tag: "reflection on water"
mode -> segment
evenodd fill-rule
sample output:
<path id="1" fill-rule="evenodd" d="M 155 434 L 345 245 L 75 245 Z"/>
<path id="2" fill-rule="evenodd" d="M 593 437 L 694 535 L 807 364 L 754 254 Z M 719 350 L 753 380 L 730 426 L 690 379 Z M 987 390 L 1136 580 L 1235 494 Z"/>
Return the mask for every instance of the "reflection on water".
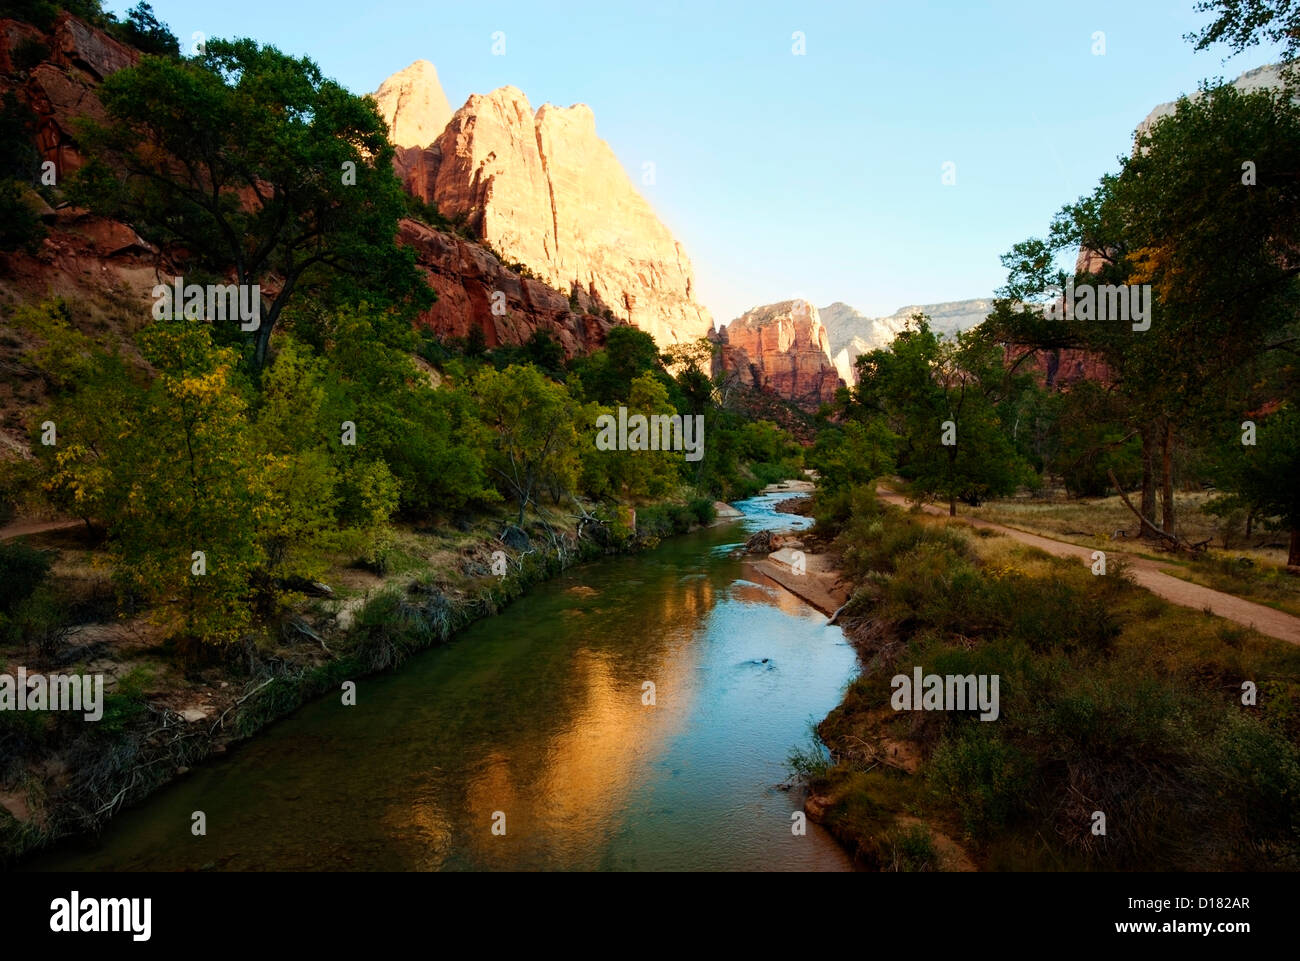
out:
<path id="1" fill-rule="evenodd" d="M 744 519 L 671 541 L 647 554 L 589 564 L 535 590 L 500 615 L 470 627 L 446 648 L 419 655 L 393 674 L 359 680 L 357 707 L 344 707 L 335 697 L 313 704 L 117 819 L 98 844 L 69 846 L 30 865 L 38 869 L 337 869 L 847 869 L 849 859 L 813 824 L 805 837 L 792 836 L 790 816 L 800 798 L 779 788 L 790 749 L 808 740 L 810 724 L 835 704 L 856 663 L 838 628 L 782 590 L 745 581 L 731 549 L 757 528 L 805 526 L 805 518 L 770 512 L 784 494 L 743 501 Z M 191 837 L 189 816 L 198 809 L 207 815 L 208 836 Z M 655 704 L 643 704 L 643 684 L 653 682 Z M 492 833 L 503 814 L 505 834 Z"/>

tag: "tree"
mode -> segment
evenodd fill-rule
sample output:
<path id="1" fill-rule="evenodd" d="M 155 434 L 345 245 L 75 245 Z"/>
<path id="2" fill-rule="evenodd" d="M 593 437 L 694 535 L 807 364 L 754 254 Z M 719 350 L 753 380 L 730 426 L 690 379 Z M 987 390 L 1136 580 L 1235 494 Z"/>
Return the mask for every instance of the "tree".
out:
<path id="1" fill-rule="evenodd" d="M 103 504 L 117 576 L 127 590 L 149 602 L 156 618 L 180 631 L 183 641 L 234 641 L 241 637 L 252 621 L 253 575 L 264 562 L 256 531 L 264 486 L 246 413 L 247 401 L 237 379 L 235 353 L 229 349 L 214 349 L 204 328 L 193 324 L 157 324 L 142 332 L 142 351 L 160 372 L 121 426 L 121 433 L 106 453 L 110 476 Z"/>
<path id="2" fill-rule="evenodd" d="M 1285 404 L 1257 424 L 1255 444 L 1243 445 L 1236 431 L 1216 464 L 1213 476 L 1222 490 L 1256 516 L 1277 518 L 1276 526 L 1289 532 L 1288 566 L 1300 566 L 1300 427 L 1300 410 L 1292 404 Z"/>
<path id="3" fill-rule="evenodd" d="M 924 315 L 915 315 L 888 349 L 874 351 L 858 359 L 859 382 L 854 399 L 866 416 L 882 413 L 890 432 L 900 437 L 898 469 L 917 496 L 939 495 L 949 502 L 950 514 L 955 516 L 957 499 L 977 506 L 986 496 L 1010 493 L 1027 474 L 1027 466 L 1014 450 L 999 419 L 996 405 L 1004 380 L 998 346 L 976 331 L 962 332 L 954 342 L 935 335 Z M 881 444 L 885 438 L 877 429 L 874 444 Z"/>
<path id="4" fill-rule="evenodd" d="M 626 401 L 631 382 L 644 373 L 664 373 L 659 350 L 652 336 L 644 331 L 629 325 L 619 325 L 610 329 L 603 348 L 573 362 L 571 366 L 580 377 L 588 398 L 607 405 Z"/>
<path id="5" fill-rule="evenodd" d="M 1174 464 L 1182 434 L 1205 428 L 1209 396 L 1202 387 L 1231 378 L 1260 353 L 1285 348 L 1294 341 L 1296 279 L 1300 264 L 1300 111 L 1287 95 L 1267 90 L 1244 94 L 1228 84 L 1179 101 L 1174 112 L 1141 135 L 1118 175 L 1104 177 L 1093 194 L 1063 208 L 1052 223 L 1048 239 L 1019 243 L 1002 259 L 1010 272 L 990 325 L 1004 341 L 1036 349 L 1074 347 L 1102 357 L 1124 402 L 1128 427 L 1141 437 L 1144 474 L 1142 516 L 1154 526 L 1155 478 L 1160 477 L 1163 533 L 1175 537 Z M 1059 298 L 1067 278 L 1079 286 L 1151 287 L 1147 330 L 1136 329 L 1127 316 L 1080 319 L 1044 315 L 1043 306 Z M 1087 253 L 1074 274 L 1053 270 L 1056 256 L 1079 249 Z"/>
<path id="6" fill-rule="evenodd" d="M 472 390 L 480 408 L 483 420 L 493 434 L 488 459 L 489 469 L 504 494 L 513 498 L 518 507 L 517 523 L 522 525 L 526 508 L 535 500 L 538 491 L 549 485 L 571 492 L 577 480 L 579 436 L 575 422 L 576 407 L 564 386 L 549 380 L 533 367 L 513 365 L 502 371 L 484 369 L 473 381 Z"/>
<path id="7" fill-rule="evenodd" d="M 395 245 L 396 226 L 405 209 L 402 189 L 392 170 L 393 151 L 374 101 L 355 96 L 322 75 L 312 60 L 295 58 L 249 40 L 210 40 L 199 57 L 181 61 L 145 55 L 137 66 L 116 72 L 99 89 L 109 122 L 85 121 L 80 135 L 92 159 L 73 179 L 72 195 L 98 212 L 132 223 L 143 235 L 160 244 L 179 244 L 192 253 L 200 267 L 233 275 L 239 285 L 261 285 L 264 306 L 252 343 L 255 370 L 264 366 L 272 332 L 284 308 L 297 293 L 309 289 L 329 304 L 424 305 L 432 296 L 415 269 L 413 252 Z"/>
<path id="8" fill-rule="evenodd" d="M 1293 0 L 1199 0 L 1195 8 L 1200 13 L 1212 12 L 1217 14 L 1214 21 L 1197 33 L 1188 34 L 1186 39 L 1194 42 L 1196 50 L 1204 50 L 1219 42 L 1227 43 L 1234 53 L 1239 53 L 1264 41 L 1284 44 L 1284 62 L 1289 66 L 1300 49 L 1300 4 Z"/>
<path id="9" fill-rule="evenodd" d="M 128 11 L 126 20 L 119 25 L 115 31 L 122 40 L 144 53 L 178 58 L 180 51 L 179 44 L 176 37 L 167 25 L 158 20 L 150 4 L 142 1 Z"/>
<path id="10" fill-rule="evenodd" d="M 491 440 L 470 394 L 464 390 L 435 389 L 428 375 L 417 368 L 405 348 L 412 340 L 408 327 L 403 338 L 394 331 L 384 334 L 392 320 L 384 313 L 366 307 L 332 313 L 322 325 L 323 351 L 328 361 L 329 382 L 325 421 L 336 466 L 343 472 L 347 490 L 359 494 L 380 479 L 374 476 L 363 486 L 361 478 L 378 469 L 364 466 L 381 460 L 399 484 L 401 510 L 409 515 L 423 518 L 500 500 L 487 478 L 484 454 Z M 345 422 L 354 425 L 354 444 L 343 445 L 340 440 Z M 346 500 L 342 510 L 350 516 L 363 509 L 358 501 Z"/>

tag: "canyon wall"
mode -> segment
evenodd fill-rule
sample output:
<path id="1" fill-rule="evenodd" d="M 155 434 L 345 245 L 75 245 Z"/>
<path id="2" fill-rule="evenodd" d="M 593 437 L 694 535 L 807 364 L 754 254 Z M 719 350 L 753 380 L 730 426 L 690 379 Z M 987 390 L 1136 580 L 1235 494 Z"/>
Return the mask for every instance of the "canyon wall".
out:
<path id="1" fill-rule="evenodd" d="M 578 290 L 614 317 L 628 321 L 650 333 L 662 347 L 708 335 L 713 323 L 708 311 L 694 300 L 694 270 L 685 252 L 630 181 L 610 147 L 596 135 L 594 115 L 585 104 L 562 108 L 546 104 L 534 112 L 522 90 L 509 86 L 469 98 L 431 142 L 417 142 L 436 124 L 440 90 L 419 95 L 412 87 L 436 85 L 436 75 L 413 66 L 385 83 L 382 105 L 399 148 L 396 169 L 410 193 L 436 206 L 442 215 L 463 223 L 509 262 L 518 262 L 549 284 L 566 292 Z"/>
<path id="2" fill-rule="evenodd" d="M 791 300 L 752 309 L 717 331 L 716 339 L 721 347 L 715 361 L 715 374 L 730 374 L 743 386 L 768 390 L 809 411 L 815 411 L 821 404 L 833 401 L 837 389 L 843 383 L 829 352 L 829 340 L 816 307 L 804 300 Z"/>

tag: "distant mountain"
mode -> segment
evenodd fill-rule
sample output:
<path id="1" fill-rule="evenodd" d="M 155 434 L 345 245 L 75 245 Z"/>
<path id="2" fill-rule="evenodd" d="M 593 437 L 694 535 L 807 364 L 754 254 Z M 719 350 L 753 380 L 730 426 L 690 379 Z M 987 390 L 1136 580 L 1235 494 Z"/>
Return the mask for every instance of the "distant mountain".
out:
<path id="1" fill-rule="evenodd" d="M 981 323 L 993 309 L 992 299 L 973 299 L 963 301 L 907 306 L 886 317 L 868 317 L 847 304 L 836 302 L 819 310 L 820 318 L 827 332 L 833 361 L 841 377 L 848 383 L 854 383 L 853 365 L 859 355 L 887 346 L 904 327 L 911 316 L 919 312 L 929 316 L 932 329 L 949 337 Z"/>

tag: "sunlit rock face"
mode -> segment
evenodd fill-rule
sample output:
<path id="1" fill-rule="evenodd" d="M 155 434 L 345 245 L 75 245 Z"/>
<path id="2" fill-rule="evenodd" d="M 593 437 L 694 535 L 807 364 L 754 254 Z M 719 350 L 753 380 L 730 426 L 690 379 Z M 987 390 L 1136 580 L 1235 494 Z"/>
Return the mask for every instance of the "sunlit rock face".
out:
<path id="1" fill-rule="evenodd" d="M 820 404 L 832 402 L 842 380 L 830 354 L 828 337 L 816 307 L 804 300 L 791 300 L 752 309 L 720 330 L 717 335 L 721 346 L 717 362 L 721 370 L 733 376 L 743 385 L 769 390 L 807 410 L 816 410 Z"/>
<path id="2" fill-rule="evenodd" d="M 405 69 L 394 74 L 384 81 L 374 95 L 381 114 L 388 126 L 390 143 L 405 148 L 427 146 L 441 135 L 452 115 L 452 110 L 440 84 L 436 68 L 428 60 L 417 60 Z"/>
<path id="3" fill-rule="evenodd" d="M 566 292 L 578 289 L 598 304 L 598 311 L 630 322 L 650 333 L 662 347 L 706 336 L 713 327 L 710 313 L 694 300 L 694 270 L 684 250 L 634 186 L 609 146 L 597 136 L 594 115 L 585 104 L 562 108 L 547 104 L 534 112 L 523 92 L 511 85 L 468 98 L 435 135 L 422 144 L 412 138 L 427 134 L 436 122 L 441 91 L 419 94 L 413 87 L 437 82 L 427 71 L 385 82 L 390 127 L 401 132 L 396 168 L 408 190 L 450 218 L 460 220 L 507 261 L 523 264 L 541 279 Z"/>

